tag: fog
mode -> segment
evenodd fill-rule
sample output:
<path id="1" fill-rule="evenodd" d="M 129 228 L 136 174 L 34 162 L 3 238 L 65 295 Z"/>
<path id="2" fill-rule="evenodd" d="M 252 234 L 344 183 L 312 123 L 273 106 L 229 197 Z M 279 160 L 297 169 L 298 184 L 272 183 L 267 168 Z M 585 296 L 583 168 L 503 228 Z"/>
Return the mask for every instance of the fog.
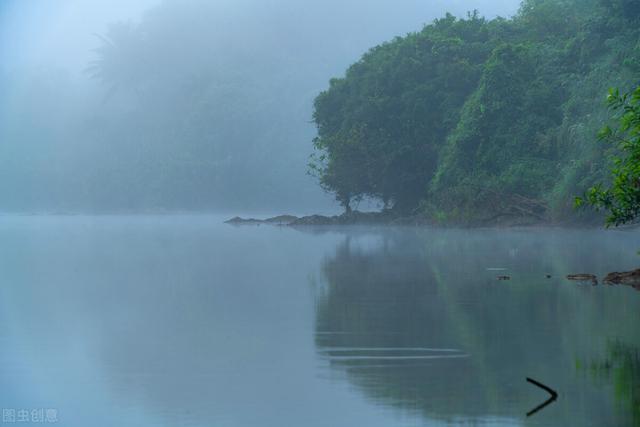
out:
<path id="1" fill-rule="evenodd" d="M 612 401 L 613 389 L 602 384 L 606 379 L 575 368 L 580 361 L 601 360 L 606 341 L 613 339 L 636 345 L 639 341 L 640 295 L 631 288 L 567 284 L 563 276 L 568 271 L 604 272 L 637 266 L 638 233 L 567 230 L 472 230 L 346 227 L 323 232 L 272 227 L 231 227 L 202 215 L 120 216 L 9 216 L 0 221 L 0 266 L 6 286 L 0 287 L 0 398 L 6 407 L 56 407 L 63 426 L 318 426 L 546 426 L 632 426 L 632 411 Z M 524 381 L 526 374 L 544 378 L 564 392 L 560 401 L 527 423 L 524 414 L 543 399 L 541 392 Z M 514 279 L 506 286 L 485 266 L 505 266 Z M 637 371 L 615 371 L 624 381 L 633 383 Z M 615 394 L 624 396 L 626 387 L 618 387 Z"/>
<path id="2" fill-rule="evenodd" d="M 306 168 L 315 132 L 311 119 L 313 98 L 372 46 L 419 29 L 448 11 L 461 17 L 474 8 L 487 17 L 511 15 L 517 11 L 519 0 L 396 1 L 334 0 L 256 0 L 182 1 L 122 0 L 96 1 L 62 0 L 54 2 L 8 0 L 0 6 L 0 212 L 139 212 L 162 211 L 270 212 L 326 212 L 338 210 L 330 195 L 324 194 Z"/>

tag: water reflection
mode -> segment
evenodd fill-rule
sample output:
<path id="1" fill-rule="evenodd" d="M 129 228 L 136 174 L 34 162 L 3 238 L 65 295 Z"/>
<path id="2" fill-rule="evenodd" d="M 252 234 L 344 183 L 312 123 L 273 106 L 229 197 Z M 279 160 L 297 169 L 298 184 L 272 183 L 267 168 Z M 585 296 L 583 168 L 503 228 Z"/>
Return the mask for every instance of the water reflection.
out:
<path id="1" fill-rule="evenodd" d="M 616 399 L 614 373 L 597 381 L 576 367 L 576 360 L 598 361 L 608 357 L 607 342 L 614 339 L 630 347 L 639 342 L 640 294 L 629 288 L 582 285 L 565 281 L 561 276 L 570 272 L 604 273 L 636 267 L 638 234 L 567 231 L 475 231 L 353 228 L 310 233 L 283 227 L 225 227 L 219 219 L 203 216 L 179 217 L 46 217 L 0 218 L 0 402 L 2 408 L 58 408 L 62 426 L 292 426 L 322 427 L 443 425 L 447 423 L 505 425 L 633 425 L 629 406 Z M 524 381 L 527 375 L 547 383 L 561 392 L 559 400 L 527 421 L 524 414 L 547 396 Z M 510 281 L 496 281 L 498 273 L 511 275 Z"/>
<path id="2" fill-rule="evenodd" d="M 217 218 L 203 217 L 4 218 L 0 223 L 0 267 L 4 284 L 0 289 L 0 408 L 58 408 L 61 426 L 186 426 L 219 425 L 224 426 L 343 425 L 316 405 L 330 395 L 322 385 L 315 386 L 310 317 L 313 308 L 305 282 L 321 254 L 334 244 L 332 239 L 314 239 L 314 245 L 306 244 L 308 237 L 294 231 L 265 227 L 241 230 L 224 227 Z M 350 397 L 337 392 L 335 399 Z"/>
<path id="3" fill-rule="evenodd" d="M 635 426 L 640 426 L 640 351 L 638 347 L 626 344 L 618 340 L 608 343 L 607 348 L 606 356 L 601 359 L 591 361 L 586 367 L 581 360 L 577 362 L 578 369 L 581 369 L 588 373 L 593 380 L 600 384 L 612 384 L 616 400 L 619 405 L 621 410 L 630 412 L 632 416 Z"/>
<path id="4" fill-rule="evenodd" d="M 595 384 L 575 370 L 575 359 L 601 354 L 611 336 L 631 345 L 640 344 L 640 333 L 636 326 L 640 317 L 640 297 L 629 288 L 592 287 L 565 281 L 565 274 L 577 272 L 605 273 L 612 270 L 637 267 L 637 234 L 542 230 L 478 231 L 442 230 L 420 231 L 406 229 L 375 235 L 359 232 L 350 233 L 324 263 L 316 313 L 316 345 L 318 353 L 329 364 L 334 381 L 350 381 L 375 403 L 450 422 L 462 419 L 489 422 L 500 420 L 515 424 L 531 422 L 540 425 L 634 425 L 631 411 L 618 411 L 609 385 Z M 525 413 L 548 397 L 546 393 L 526 383 L 524 377 L 534 377 L 560 391 L 560 400 L 525 421 Z M 508 282 L 495 280 L 503 271 L 512 277 Z"/>

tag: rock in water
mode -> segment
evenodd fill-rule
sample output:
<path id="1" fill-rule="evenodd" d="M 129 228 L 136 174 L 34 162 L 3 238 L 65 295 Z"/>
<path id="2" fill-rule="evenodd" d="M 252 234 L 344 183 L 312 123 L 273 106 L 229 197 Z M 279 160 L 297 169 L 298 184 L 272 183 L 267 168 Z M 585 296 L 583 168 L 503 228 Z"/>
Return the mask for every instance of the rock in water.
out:
<path id="1" fill-rule="evenodd" d="M 264 220 L 264 222 L 272 224 L 283 225 L 288 225 L 297 220 L 298 220 L 298 217 L 291 215 L 281 215 L 273 217 Z"/>
<path id="2" fill-rule="evenodd" d="M 228 224 L 239 225 L 247 225 L 245 224 L 254 225 L 266 224 L 279 225 L 289 225 L 298 219 L 296 216 L 290 215 L 281 215 L 265 219 L 243 218 L 236 216 L 224 222 Z"/>
<path id="3" fill-rule="evenodd" d="M 297 226 L 312 226 L 331 225 L 335 225 L 338 221 L 338 216 L 332 216 L 332 217 L 321 215 L 310 215 L 308 216 L 303 216 L 295 221 L 290 225 Z"/>
<path id="4" fill-rule="evenodd" d="M 603 282 L 610 285 L 624 285 L 631 286 L 640 291 L 640 268 L 635 270 L 626 272 L 614 272 L 610 273 L 604 278 Z"/>
<path id="5" fill-rule="evenodd" d="M 225 223 L 232 224 L 256 224 L 261 222 L 263 221 L 251 218 L 246 219 L 237 216 L 225 221 Z"/>

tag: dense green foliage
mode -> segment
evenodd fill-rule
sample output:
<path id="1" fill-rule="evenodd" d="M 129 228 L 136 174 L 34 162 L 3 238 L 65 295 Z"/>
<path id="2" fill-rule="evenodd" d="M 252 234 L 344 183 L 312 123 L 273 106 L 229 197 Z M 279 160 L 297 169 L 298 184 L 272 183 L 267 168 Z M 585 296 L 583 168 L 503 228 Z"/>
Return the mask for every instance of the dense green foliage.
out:
<path id="1" fill-rule="evenodd" d="M 606 209 L 609 213 L 606 220 L 607 225 L 618 225 L 634 221 L 640 216 L 640 86 L 634 92 L 621 95 L 618 90 L 611 89 L 608 100 L 610 107 L 615 111 L 620 111 L 620 122 L 619 129 L 615 130 L 608 126 L 603 128 L 600 135 L 601 139 L 614 143 L 621 154 L 613 156 L 612 183 L 608 189 L 599 184 L 593 187 L 587 192 L 587 201 L 595 207 Z M 578 197 L 576 201 L 578 205 L 582 205 L 583 199 Z"/>
<path id="2" fill-rule="evenodd" d="M 487 20 L 474 13 L 461 20 L 449 15 L 416 32 L 373 48 L 347 70 L 345 77 L 331 80 L 330 87 L 315 99 L 314 119 L 318 130 L 311 167 L 322 183 L 347 209 L 351 201 L 361 198 L 375 198 L 401 212 L 418 212 L 442 221 L 488 221 L 510 217 L 558 220 L 576 217 L 591 218 L 593 213 L 573 210 L 573 196 L 604 180 L 609 148 L 597 142 L 597 131 L 608 118 L 603 95 L 612 86 L 627 88 L 637 84 L 640 71 L 640 14 L 636 2 L 625 0 L 525 0 L 514 18 Z"/>

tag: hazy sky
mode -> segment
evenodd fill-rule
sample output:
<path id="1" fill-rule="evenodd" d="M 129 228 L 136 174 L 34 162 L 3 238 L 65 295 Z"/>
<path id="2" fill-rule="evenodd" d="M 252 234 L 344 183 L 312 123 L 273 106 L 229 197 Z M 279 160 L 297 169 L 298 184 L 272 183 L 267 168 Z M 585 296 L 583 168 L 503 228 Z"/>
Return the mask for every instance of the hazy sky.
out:
<path id="1" fill-rule="evenodd" d="M 94 33 L 103 33 L 107 23 L 122 20 L 138 20 L 145 11 L 159 0 L 0 0 L 0 47 L 1 59 L 4 64 L 10 66 L 53 64 L 67 68 L 79 69 L 84 68 L 93 48 L 99 43 Z"/>
<path id="2" fill-rule="evenodd" d="M 163 0 L 0 0 L 0 62 L 6 67 L 38 66 L 43 64 L 81 71 L 91 57 L 91 50 L 99 43 L 95 34 L 103 34 L 108 23 L 118 21 L 138 21 L 144 12 Z M 388 19 L 390 37 L 419 29 L 424 21 L 448 11 L 459 15 L 468 10 L 479 9 L 481 13 L 489 17 L 497 15 L 507 16 L 513 14 L 517 9 L 520 0 L 404 0 L 400 1 L 384 0 L 371 0 L 366 3 L 370 14 L 379 9 Z M 229 3 L 226 9 L 251 6 L 251 1 L 228 2 L 228 0 L 210 0 Z M 425 12 L 416 14 L 412 22 L 407 22 L 406 14 L 408 10 Z M 278 1 L 270 1 L 269 7 L 278 8 Z M 260 6 L 265 7 L 268 0 L 262 0 Z M 360 0 L 351 0 L 355 4 Z M 404 14 L 404 19 L 397 19 Z"/>

